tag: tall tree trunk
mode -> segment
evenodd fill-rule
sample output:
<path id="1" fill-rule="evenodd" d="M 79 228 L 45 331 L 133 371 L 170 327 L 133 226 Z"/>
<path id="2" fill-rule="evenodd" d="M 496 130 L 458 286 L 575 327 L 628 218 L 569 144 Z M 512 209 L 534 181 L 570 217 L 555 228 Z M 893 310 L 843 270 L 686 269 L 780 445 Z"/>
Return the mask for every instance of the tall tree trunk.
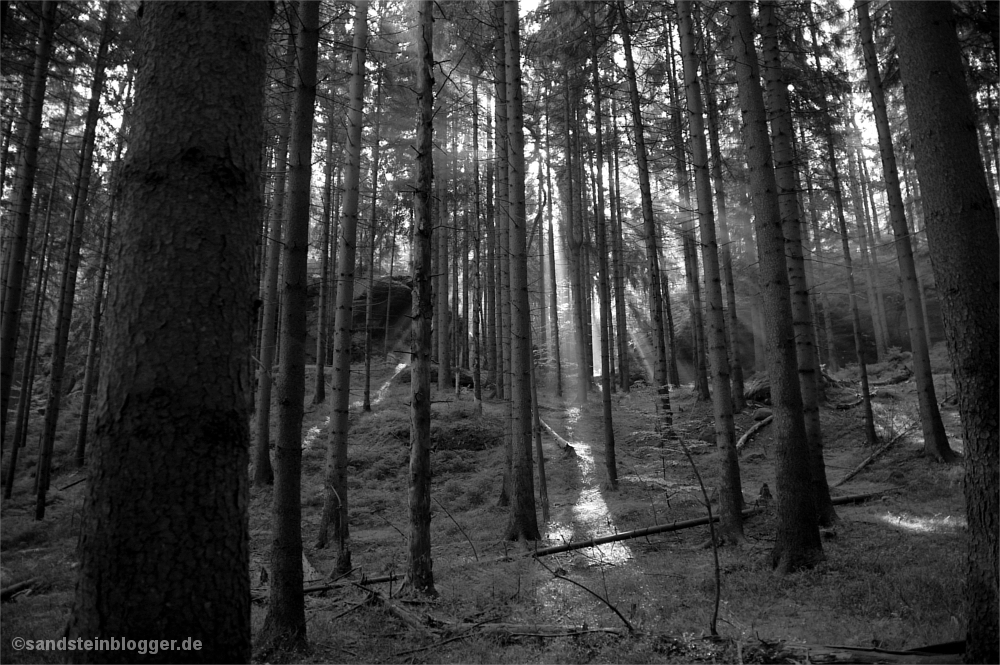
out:
<path id="1" fill-rule="evenodd" d="M 965 453 L 965 491 L 969 541 L 965 587 L 967 627 L 965 661 L 972 662 L 1000 662 L 1000 621 L 998 617 L 1000 496 L 997 491 L 1000 450 L 997 366 L 1000 343 L 1000 257 L 997 221 L 975 141 L 975 111 L 963 69 L 962 58 L 950 3 L 892 3 L 892 17 L 917 172 L 923 196 L 923 206 L 931 258 L 942 299 L 946 332 L 958 393 Z"/>
<path id="2" fill-rule="evenodd" d="M 122 171 L 121 244 L 109 295 L 97 418 L 79 549 L 80 561 L 75 600 L 66 633 L 70 639 L 196 639 L 203 649 L 184 654 L 194 662 L 249 662 L 251 652 L 248 503 L 249 375 L 246 359 L 251 349 L 255 241 L 261 203 L 259 191 L 267 37 L 272 11 L 268 3 L 151 3 L 143 9 L 139 59 L 151 66 L 137 69 L 129 155 Z M 71 653 L 73 661 L 134 662 L 134 650 Z M 226 90 L 226 114 L 206 114 L 203 109 L 218 104 L 220 90 Z"/>
<path id="3" fill-rule="evenodd" d="M 803 128 L 800 125 L 800 144 L 803 148 L 799 153 L 799 158 L 805 178 L 809 212 L 810 212 L 811 240 L 810 253 L 814 258 L 807 263 L 807 268 L 811 267 L 814 262 L 823 264 L 824 258 L 817 206 L 807 151 Z M 831 372 L 838 372 L 839 366 L 836 354 L 835 341 L 832 329 L 832 317 L 829 302 L 829 294 L 826 288 L 820 289 L 813 273 L 810 273 L 810 283 L 814 284 L 820 296 L 822 306 L 817 308 L 817 313 L 822 316 L 826 347 L 827 365 Z"/>
<path id="4" fill-rule="evenodd" d="M 417 91 L 419 112 L 416 136 L 416 185 L 413 197 L 414 221 L 413 274 L 411 345 L 410 454 L 408 495 L 409 517 L 408 561 L 404 590 L 423 595 L 436 595 L 432 569 L 430 526 L 431 522 L 430 492 L 431 488 L 430 445 L 431 398 L 430 385 L 430 354 L 432 311 L 431 284 L 431 249 L 433 224 L 430 213 L 430 200 L 432 195 L 433 163 L 432 149 L 434 80 L 433 75 L 433 1 L 420 0 L 417 5 L 418 16 L 417 53 L 418 64 Z"/>
<path id="5" fill-rule="evenodd" d="M 877 442 L 865 356 L 861 333 L 861 324 L 858 300 L 845 217 L 842 190 L 834 142 L 833 120 L 829 110 L 824 79 L 821 77 L 819 82 L 821 91 L 819 103 L 821 119 L 825 136 L 826 156 L 831 178 L 831 189 L 837 213 L 837 219 L 848 282 L 849 296 L 852 318 L 855 352 L 859 368 L 865 425 L 864 426 L 867 445 L 874 447 Z M 810 28 L 813 46 L 813 54 L 814 66 L 817 72 L 822 72 L 818 52 L 818 42 L 816 24 L 807 5 L 807 11 L 810 17 Z"/>
<path id="6" fill-rule="evenodd" d="M 771 115 L 771 129 L 778 200 L 784 237 L 797 365 L 807 443 L 808 463 L 812 473 L 813 497 L 820 526 L 831 526 L 838 520 L 830 495 L 823 457 L 823 442 L 819 410 L 819 368 L 816 361 L 814 329 L 809 301 L 809 287 L 806 278 L 801 237 L 802 224 L 798 194 L 799 189 L 795 155 L 792 143 L 794 135 L 787 86 L 780 59 L 778 40 L 778 20 L 774 1 L 760 3 L 760 18 L 762 25 L 762 58 L 765 69 L 764 77 Z"/>
<path id="7" fill-rule="evenodd" d="M 662 437 L 673 437 L 673 426 L 669 392 L 667 368 L 667 353 L 664 338 L 664 322 L 661 277 L 657 244 L 657 227 L 653 214 L 642 114 L 636 78 L 636 72 L 632 52 L 631 35 L 624 3 L 618 0 L 617 7 L 620 17 L 620 32 L 623 42 L 635 140 L 635 148 L 639 178 L 649 284 L 650 304 L 657 355 L 654 372 L 654 380 L 657 386 L 657 407 Z"/>
<path id="8" fill-rule="evenodd" d="M 274 150 L 275 174 L 266 270 L 262 297 L 263 305 L 259 364 L 257 372 L 257 384 L 255 411 L 255 448 L 253 484 L 258 486 L 274 484 L 274 474 L 270 456 L 270 440 L 271 396 L 274 379 L 274 365 L 276 353 L 279 305 L 280 301 L 279 278 L 282 253 L 282 233 L 284 227 L 288 149 L 291 121 L 291 102 L 286 98 L 282 103 L 282 116 L 277 125 L 277 142 Z M 295 20 L 289 20 L 289 31 L 284 66 L 283 90 L 293 89 L 295 69 Z"/>
<path id="9" fill-rule="evenodd" d="M 887 345 L 878 305 L 878 294 L 876 290 L 876 282 L 878 277 L 874 269 L 869 255 L 868 246 L 865 230 L 865 217 L 863 207 L 863 200 L 857 176 L 857 170 L 850 146 L 845 146 L 845 155 L 848 166 L 848 179 L 858 232 L 858 244 L 862 259 L 862 264 L 866 274 L 866 286 L 869 309 L 875 339 L 876 351 L 876 362 L 885 358 L 887 351 Z"/>
<path id="10" fill-rule="evenodd" d="M 369 241 L 368 276 L 366 292 L 365 325 L 365 355 L 364 386 L 362 408 L 365 412 L 371 412 L 371 376 L 373 313 L 373 298 L 375 271 L 375 250 L 377 221 L 379 168 L 380 162 L 380 141 L 382 106 L 382 72 L 379 68 L 376 80 L 375 103 L 375 119 L 373 141 L 371 148 L 371 183 L 372 189 L 369 228 Z M 389 282 L 387 292 L 391 292 L 391 282 Z"/>
<path id="11" fill-rule="evenodd" d="M 63 382 L 68 349 L 70 329 L 73 313 L 84 228 L 87 215 L 97 123 L 99 118 L 100 100 L 103 89 L 107 56 L 117 12 L 117 3 L 109 3 L 106 7 L 99 47 L 95 61 L 90 100 L 88 107 L 67 236 L 58 308 L 53 336 L 49 386 L 36 480 L 37 491 L 35 517 L 40 520 L 44 517 L 47 492 L 50 480 L 51 464 L 63 392 Z"/>
<path id="12" fill-rule="evenodd" d="M 294 648 L 304 643 L 306 636 L 306 622 L 302 586 L 301 485 L 302 431 L 305 389 L 305 353 L 308 286 L 307 263 L 308 257 L 312 160 L 312 135 L 316 90 L 320 0 L 300 0 L 296 9 L 299 23 L 296 33 L 296 71 L 291 120 L 288 172 L 288 214 L 283 237 L 284 268 L 279 342 L 280 356 L 277 386 L 277 434 L 275 450 L 275 473 L 272 512 L 271 568 L 269 606 L 258 640 L 264 648 Z"/>
<path id="13" fill-rule="evenodd" d="M 106 222 L 100 249 L 98 274 L 94 290 L 85 372 L 75 453 L 75 463 L 79 468 L 85 465 L 85 453 L 89 430 L 90 405 L 92 400 L 92 394 L 97 381 L 98 344 L 100 340 L 105 284 L 110 258 L 114 214 L 117 203 L 117 193 L 114 188 L 119 176 L 116 168 L 108 187 L 113 192 L 109 202 Z M 124 131 L 120 129 L 114 164 L 120 165 L 121 152 L 124 145 L 125 135 Z"/>
<path id="14" fill-rule="evenodd" d="M 327 350 L 327 329 L 329 316 L 330 284 L 330 247 L 333 189 L 334 185 L 333 146 L 335 139 L 335 123 L 332 103 L 328 105 L 325 158 L 324 163 L 324 182 L 322 194 L 322 221 L 320 287 L 316 326 L 316 370 L 313 401 L 314 405 L 323 403 L 326 398 L 325 370 Z"/>
<path id="15" fill-rule="evenodd" d="M 438 265 L 434 295 L 436 300 L 434 309 L 436 320 L 435 328 L 437 345 L 438 367 L 437 388 L 440 392 L 445 390 L 451 378 L 450 338 L 449 279 L 450 267 L 449 258 L 449 230 L 446 221 L 448 213 L 447 206 L 449 197 L 442 187 L 440 177 L 435 184 L 439 194 L 437 205 L 438 213 L 435 217 L 437 226 L 436 251 L 436 260 Z M 443 131 L 442 143 L 447 146 L 448 130 L 448 119 L 443 109 L 439 109 L 441 113 L 440 121 Z"/>
<path id="16" fill-rule="evenodd" d="M 473 248 L 473 276 L 474 280 L 472 318 L 472 370 L 474 386 L 474 398 L 477 417 L 482 414 L 482 305 L 483 296 L 482 273 L 482 220 L 479 151 L 479 116 L 478 77 L 472 77 L 473 93 L 473 171 L 474 205 L 475 214 Z"/>
<path id="17" fill-rule="evenodd" d="M 496 350 L 498 371 L 497 395 L 508 402 L 504 405 L 508 422 L 512 423 L 511 428 L 505 430 L 503 480 L 497 506 L 506 507 L 511 504 L 514 447 L 516 443 L 517 431 L 513 426 L 515 405 L 511 399 L 511 302 L 509 233 L 511 209 L 509 178 L 508 93 L 505 48 L 506 38 L 503 0 L 493 0 L 492 5 L 492 16 L 494 32 L 495 156 L 496 214 L 495 218 L 496 290 Z"/>
<path id="18" fill-rule="evenodd" d="M 731 390 L 734 411 L 738 413 L 746 408 L 743 366 L 740 358 L 738 342 L 739 338 L 739 322 L 735 289 L 735 282 L 732 265 L 731 239 L 729 234 L 725 184 L 722 171 L 722 156 L 718 128 L 718 107 L 713 86 L 715 77 L 715 56 L 706 45 L 704 54 L 708 127 L 711 153 L 711 173 L 714 184 L 716 205 L 718 212 L 719 229 L 722 245 L 722 263 L 723 277 L 726 289 L 726 344 L 729 351 Z"/>
<path id="19" fill-rule="evenodd" d="M 493 386 L 496 396 L 502 395 L 501 383 L 503 378 L 498 376 L 497 337 L 496 266 L 496 207 L 494 199 L 494 184 L 496 165 L 499 158 L 495 145 L 493 129 L 493 113 L 486 112 L 486 121 L 487 153 L 493 155 L 493 159 L 488 160 L 485 177 L 486 194 L 486 256 L 484 298 L 485 341 L 486 381 Z M 489 102 L 485 107 L 489 109 Z"/>
<path id="20" fill-rule="evenodd" d="M 582 185 L 576 175 L 579 158 L 573 138 L 574 128 L 574 116 L 570 109 L 575 105 L 570 86 L 569 69 L 567 66 L 564 71 L 565 100 L 564 111 L 564 120 L 566 127 L 565 154 L 566 165 L 562 175 L 565 180 L 563 231 L 564 244 L 567 251 L 571 307 L 573 320 L 573 340 L 576 353 L 577 375 L 576 402 L 584 405 L 588 400 L 590 378 L 587 374 L 589 363 L 586 350 L 586 335 L 584 309 L 584 287 L 581 267 L 583 250 L 582 222 L 577 219 L 581 217 L 577 195 L 577 191 Z"/>
<path id="21" fill-rule="evenodd" d="M 548 209 L 547 222 L 548 226 L 547 241 L 548 266 L 550 290 L 548 294 L 549 298 L 549 311 L 551 322 L 551 331 L 549 337 L 553 349 L 556 374 L 556 397 L 563 397 L 562 362 L 558 307 L 558 285 L 556 273 L 556 259 L 554 229 L 552 209 L 554 196 L 551 169 L 551 157 L 552 153 L 549 133 L 550 117 L 548 109 L 548 97 L 545 102 L 545 135 L 546 157 L 545 165 L 548 194 Z"/>
<path id="22" fill-rule="evenodd" d="M 621 390 L 626 393 L 630 391 L 631 384 L 630 355 L 628 343 L 629 337 L 626 313 L 626 296 L 624 284 L 623 229 L 618 149 L 619 151 L 619 140 L 617 122 L 617 110 L 615 101 L 612 97 L 611 119 L 613 130 L 613 147 L 608 156 L 609 189 L 612 193 L 610 204 L 612 215 L 612 253 L 615 299 L 615 316 L 617 331 L 617 343 L 619 382 Z"/>
<path id="23" fill-rule="evenodd" d="M 680 44 L 683 61 L 683 80 L 686 93 L 686 107 L 691 139 L 690 143 L 695 177 L 695 184 L 707 300 L 708 348 L 711 363 L 713 414 L 721 475 L 720 506 L 721 538 L 739 543 L 745 540 L 742 527 L 743 500 L 739 464 L 737 457 L 728 354 L 726 344 L 725 318 L 713 208 L 708 154 L 700 82 L 698 76 L 698 57 L 695 44 L 696 40 L 691 1 L 682 1 L 677 4 L 679 20 Z"/>
<path id="24" fill-rule="evenodd" d="M 618 480 L 611 399 L 612 379 L 610 341 L 606 332 L 612 321 L 610 284 L 604 200 L 603 171 L 603 134 L 602 95 L 596 31 L 598 27 L 594 3 L 590 4 L 591 42 L 591 63 L 594 103 L 596 158 L 597 167 L 595 171 L 597 198 L 596 219 L 597 252 L 599 267 L 599 297 L 601 326 L 601 380 L 605 459 L 609 490 L 617 490 Z"/>
<path id="25" fill-rule="evenodd" d="M 327 545 L 328 530 L 332 527 L 337 549 L 335 569 L 339 575 L 351 570 L 348 516 L 348 490 L 347 479 L 350 385 L 351 373 L 350 356 L 353 327 L 353 298 L 356 264 L 357 225 L 359 203 L 366 59 L 368 37 L 367 22 L 369 0 L 356 0 L 355 9 L 348 116 L 347 157 L 342 208 L 342 227 L 338 250 L 338 281 L 336 299 L 331 415 L 326 452 L 324 483 L 324 506 L 316 546 L 321 549 Z"/>
<path id="26" fill-rule="evenodd" d="M 47 78 L 57 6 L 56 2 L 47 0 L 42 3 L 39 24 L 39 34 L 36 45 L 29 97 L 25 117 L 26 130 L 21 159 L 15 177 L 15 188 L 12 195 L 13 236 L 3 269 L 6 273 L 3 295 L 3 316 L 0 322 L 0 419 L 4 423 L 0 428 L 0 448 L 6 430 L 7 416 L 15 362 L 21 308 L 24 292 L 24 276 L 35 178 L 38 164 L 38 151 Z"/>
<path id="27" fill-rule="evenodd" d="M 872 28 L 868 4 L 864 2 L 856 2 L 860 31 L 860 37 L 868 82 L 879 139 L 879 146 L 889 206 L 889 214 L 902 281 L 903 292 L 924 442 L 924 453 L 939 461 L 951 462 L 957 459 L 954 451 L 950 448 L 939 410 L 935 392 L 916 270 L 905 213 L 883 89 L 872 36 Z"/>
<path id="28" fill-rule="evenodd" d="M 774 416 L 773 435 L 776 447 L 777 523 L 776 541 L 771 554 L 771 565 L 781 574 L 814 566 L 823 556 L 812 487 L 801 395 L 798 379 L 783 232 L 768 134 L 749 3 L 729 2 L 730 25 L 739 97 L 743 118 L 743 138 L 750 175 L 765 321 L 769 338 L 767 371 L 770 379 Z"/>
<path id="29" fill-rule="evenodd" d="M 527 278 L 525 177 L 520 36 L 517 0 L 505 0 L 503 4 L 506 83 L 509 206 L 510 234 L 510 330 L 512 429 L 512 462 L 510 504 L 505 538 L 509 540 L 540 540 L 534 499 L 532 453 L 531 373 L 532 364 L 530 313 Z"/>

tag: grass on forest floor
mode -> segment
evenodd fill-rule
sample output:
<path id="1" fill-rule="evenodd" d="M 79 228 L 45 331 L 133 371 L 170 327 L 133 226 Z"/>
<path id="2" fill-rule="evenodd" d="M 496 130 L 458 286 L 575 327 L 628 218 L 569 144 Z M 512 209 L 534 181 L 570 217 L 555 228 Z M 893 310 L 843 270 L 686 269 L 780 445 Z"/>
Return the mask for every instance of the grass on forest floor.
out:
<path id="1" fill-rule="evenodd" d="M 598 551 L 584 550 L 544 558 L 543 563 L 593 590 L 617 608 L 641 634 L 626 638 L 596 632 L 564 639 L 471 634 L 445 644 L 417 634 L 354 586 L 306 597 L 310 651 L 271 655 L 287 662 L 737 662 L 752 662 L 751 647 L 763 639 L 904 649 L 963 637 L 964 523 L 960 465 L 941 466 L 919 456 L 920 438 L 910 435 L 835 494 L 851 494 L 879 488 L 900 487 L 880 500 L 837 508 L 842 521 L 823 545 L 827 560 L 810 571 L 775 577 L 768 564 L 776 517 L 769 511 L 746 522 L 747 544 L 739 549 L 721 548 L 722 590 L 719 629 L 724 642 L 705 641 L 714 591 L 712 550 L 703 548 L 709 531 L 703 527 L 626 541 L 628 558 L 609 566 Z M 500 541 L 508 513 L 498 506 L 505 405 L 490 400 L 477 420 L 467 392 L 457 399 L 448 391 L 435 395 L 434 417 L 432 554 L 439 599 L 410 609 L 447 620 L 622 628 L 622 621 L 602 602 L 524 556 L 522 545 Z M 408 386 L 392 386 L 370 415 L 352 409 L 350 442 L 352 563 L 367 575 L 405 572 L 406 488 L 409 431 Z M 1 625 L 5 636 L 58 637 L 70 608 L 75 580 L 75 550 L 83 485 L 56 493 L 46 522 L 36 524 L 24 485 L 5 507 L 2 542 L 4 585 L 37 575 L 48 585 L 5 606 Z M 586 526 L 602 535 L 705 514 L 692 470 L 680 454 L 658 448 L 650 434 L 653 396 L 649 389 L 613 396 L 620 490 L 599 492 L 607 508 L 606 523 Z M 310 407 L 303 430 L 322 429 L 303 456 L 303 537 L 307 558 L 323 575 L 331 572 L 333 551 L 313 549 L 322 499 L 326 407 Z M 573 538 L 585 536 L 579 506 L 591 496 L 578 457 L 566 456 L 547 435 L 543 443 L 553 519 L 575 520 Z M 822 410 L 828 477 L 836 481 L 870 452 L 862 444 L 859 410 Z M 677 429 L 689 444 L 710 493 L 718 482 L 712 447 L 696 439 L 711 422 L 711 408 L 683 388 L 672 393 Z M 543 397 L 543 419 L 569 440 L 591 442 L 595 483 L 604 479 L 600 409 L 571 410 L 560 400 Z M 767 427 L 746 448 L 740 461 L 745 498 L 752 503 L 764 481 L 774 490 L 774 447 Z M 253 488 L 251 506 L 251 581 L 256 586 L 270 549 L 270 488 Z M 2 662 L 52 662 L 61 654 L 14 652 L 5 637 L 0 654 Z M 897 411 L 914 413 L 913 396 L 904 385 L 894 387 Z M 736 417 L 738 433 L 753 425 L 750 409 Z M 252 606 L 253 629 L 262 625 L 266 604 Z M 68 464 L 52 484 L 58 488 L 71 481 Z M 377 586 L 386 596 L 399 590 L 395 583 Z M 387 366 L 373 385 L 379 385 L 391 371 Z M 56 456 L 69 456 L 67 445 Z"/>

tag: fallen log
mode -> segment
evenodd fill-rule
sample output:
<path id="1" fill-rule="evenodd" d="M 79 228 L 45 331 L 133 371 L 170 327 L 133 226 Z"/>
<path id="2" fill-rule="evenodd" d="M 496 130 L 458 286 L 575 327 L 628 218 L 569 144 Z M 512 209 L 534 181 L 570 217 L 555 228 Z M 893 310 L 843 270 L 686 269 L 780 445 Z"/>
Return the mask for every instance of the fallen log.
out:
<path id="1" fill-rule="evenodd" d="M 647 527 L 625 532 L 542 548 L 528 552 L 523 556 L 537 557 L 560 553 L 615 542 L 661 533 L 681 530 L 697 526 L 706 525 L 710 522 L 708 517 L 703 517 Z M 886 489 L 860 494 L 832 498 L 832 505 L 838 505 L 860 502 L 898 488 L 893 487 Z M 762 507 L 756 506 L 742 511 L 742 516 L 746 518 L 763 511 Z M 713 515 L 711 521 L 718 521 L 719 515 Z"/>
<path id="2" fill-rule="evenodd" d="M 885 443 L 840 480 L 831 487 L 838 487 L 853 478 L 865 468 L 872 463 L 887 451 L 893 445 L 912 430 L 912 428 L 908 428 L 886 443 Z"/>
<path id="3" fill-rule="evenodd" d="M 607 543 L 621 541 L 649 535 L 680 530 L 696 526 L 709 524 L 709 517 L 702 517 L 693 519 L 652 526 L 630 531 L 601 537 L 597 537 L 587 540 L 547 547 L 528 552 L 525 556 L 538 557 L 595 546 Z M 760 508 L 750 508 L 742 511 L 743 517 L 748 517 L 760 511 Z M 713 515 L 712 521 L 718 521 L 718 515 Z"/>
<path id="4" fill-rule="evenodd" d="M 837 403 L 831 405 L 834 410 L 847 410 L 859 405 L 864 401 L 864 396 L 859 396 L 856 401 L 849 403 Z M 877 391 L 872 391 L 869 395 L 873 398 L 877 395 Z"/>
<path id="5" fill-rule="evenodd" d="M 34 586 L 41 582 L 41 578 L 36 577 L 12 584 L 7 587 L 0 590 L 0 602 L 6 602 L 12 599 L 14 595 L 24 590 Z"/>
<path id="6" fill-rule="evenodd" d="M 962 653 L 946 653 L 916 649 L 907 651 L 899 651 L 874 648 L 826 645 L 782 643 L 775 646 L 768 645 L 765 649 L 769 663 L 786 661 L 797 662 L 803 661 L 815 663 L 897 663 L 915 664 L 958 663 L 962 662 Z"/>
<path id="7" fill-rule="evenodd" d="M 568 453 L 574 453 L 575 449 L 572 444 L 563 438 L 557 433 L 543 420 L 539 417 L 539 422 L 549 433 L 557 442 L 562 449 Z"/>
<path id="8" fill-rule="evenodd" d="M 772 415 L 757 423 L 750 428 L 738 441 L 736 445 L 736 450 L 739 451 L 752 437 L 755 433 L 773 421 L 774 416 Z"/>

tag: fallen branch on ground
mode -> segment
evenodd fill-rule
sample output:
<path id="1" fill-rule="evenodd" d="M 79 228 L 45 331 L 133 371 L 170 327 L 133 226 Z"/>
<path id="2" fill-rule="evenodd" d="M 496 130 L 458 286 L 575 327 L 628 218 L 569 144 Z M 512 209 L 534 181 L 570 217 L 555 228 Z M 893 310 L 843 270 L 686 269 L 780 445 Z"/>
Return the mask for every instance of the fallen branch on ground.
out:
<path id="1" fill-rule="evenodd" d="M 552 429 L 546 422 L 539 418 L 540 424 L 554 437 L 561 448 L 570 453 L 574 453 L 575 449 L 572 444 L 571 444 Z"/>
<path id="2" fill-rule="evenodd" d="M 912 430 L 914 428 L 908 428 L 880 447 L 867 458 L 835 484 L 831 487 L 838 487 L 854 477 L 883 454 L 893 445 Z"/>
<path id="3" fill-rule="evenodd" d="M 599 600 L 612 610 L 622 621 L 627 628 L 630 634 L 634 633 L 634 627 L 628 619 L 606 598 L 601 596 L 588 587 L 577 581 L 565 575 L 551 569 L 542 562 L 538 561 L 548 572 L 552 573 L 554 577 L 568 582 L 584 590 Z"/>
<path id="4" fill-rule="evenodd" d="M 908 651 L 898 651 L 875 648 L 825 645 L 781 643 L 772 647 L 768 645 L 767 651 L 768 661 L 773 662 L 787 661 L 798 662 L 804 658 L 808 662 L 837 663 L 896 663 L 919 664 L 956 663 L 962 662 L 962 653 L 941 653 L 916 649 Z"/>
<path id="5" fill-rule="evenodd" d="M 832 404 L 832 408 L 836 410 L 847 410 L 859 405 L 863 403 L 864 399 L 864 396 L 859 396 L 856 401 L 849 403 L 836 403 Z M 877 394 L 877 391 L 873 391 L 870 393 L 870 397 L 874 398 Z"/>
<path id="6" fill-rule="evenodd" d="M 773 421 L 774 416 L 772 415 L 757 423 L 750 428 L 738 441 L 736 445 L 736 450 L 739 451 L 752 437 L 755 433 Z"/>
<path id="7" fill-rule="evenodd" d="M 639 529 L 606 536 L 593 538 L 588 540 L 547 547 L 528 552 L 525 556 L 538 557 L 585 548 L 612 542 L 616 542 L 659 533 L 675 531 L 710 523 L 708 517 L 703 517 L 681 521 L 676 521 L 668 524 L 656 525 Z M 741 512 L 744 518 L 760 512 L 760 508 L 750 508 Z M 712 521 L 718 521 L 718 516 L 713 514 Z"/>
<path id="8" fill-rule="evenodd" d="M 676 521 L 668 524 L 656 525 L 587 540 L 562 544 L 538 549 L 528 552 L 523 556 L 538 557 L 591 547 L 612 542 L 616 542 L 660 533 L 676 531 L 709 524 L 709 517 L 703 517 L 681 521 Z M 861 494 L 832 498 L 833 505 L 839 505 L 867 500 L 898 488 L 893 487 Z M 762 511 L 761 507 L 754 507 L 743 510 L 741 513 L 744 519 Z M 718 521 L 718 515 L 712 515 L 712 522 Z"/>
<path id="9" fill-rule="evenodd" d="M 0 591 L 0 602 L 6 602 L 12 599 L 15 594 L 41 583 L 41 578 L 35 577 L 7 586 Z"/>

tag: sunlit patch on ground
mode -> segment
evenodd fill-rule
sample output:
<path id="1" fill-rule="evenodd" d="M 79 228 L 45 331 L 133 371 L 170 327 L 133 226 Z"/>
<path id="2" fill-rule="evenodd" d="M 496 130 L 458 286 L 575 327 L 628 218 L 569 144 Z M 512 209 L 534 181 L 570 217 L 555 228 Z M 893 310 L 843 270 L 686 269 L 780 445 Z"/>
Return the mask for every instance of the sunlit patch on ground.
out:
<path id="1" fill-rule="evenodd" d="M 967 523 L 964 517 L 958 517 L 949 515 L 945 516 L 920 517 L 904 514 L 906 513 L 895 514 L 888 512 L 879 516 L 879 520 L 891 525 L 903 528 L 913 532 L 930 533 L 951 533 L 966 527 Z"/>
<path id="2" fill-rule="evenodd" d="M 371 406 L 375 406 L 382 402 L 394 380 L 401 372 L 409 366 L 406 362 L 397 364 L 393 373 L 381 386 L 376 392 L 374 396 L 371 400 Z M 356 400 L 350 404 L 351 408 L 357 410 L 363 408 L 363 400 Z"/>
<path id="3" fill-rule="evenodd" d="M 303 442 L 302 446 L 303 450 L 310 450 L 315 444 L 316 440 L 323 428 L 327 426 L 330 421 L 330 417 L 328 415 L 321 425 L 315 425 L 308 430 L 303 438 Z"/>

